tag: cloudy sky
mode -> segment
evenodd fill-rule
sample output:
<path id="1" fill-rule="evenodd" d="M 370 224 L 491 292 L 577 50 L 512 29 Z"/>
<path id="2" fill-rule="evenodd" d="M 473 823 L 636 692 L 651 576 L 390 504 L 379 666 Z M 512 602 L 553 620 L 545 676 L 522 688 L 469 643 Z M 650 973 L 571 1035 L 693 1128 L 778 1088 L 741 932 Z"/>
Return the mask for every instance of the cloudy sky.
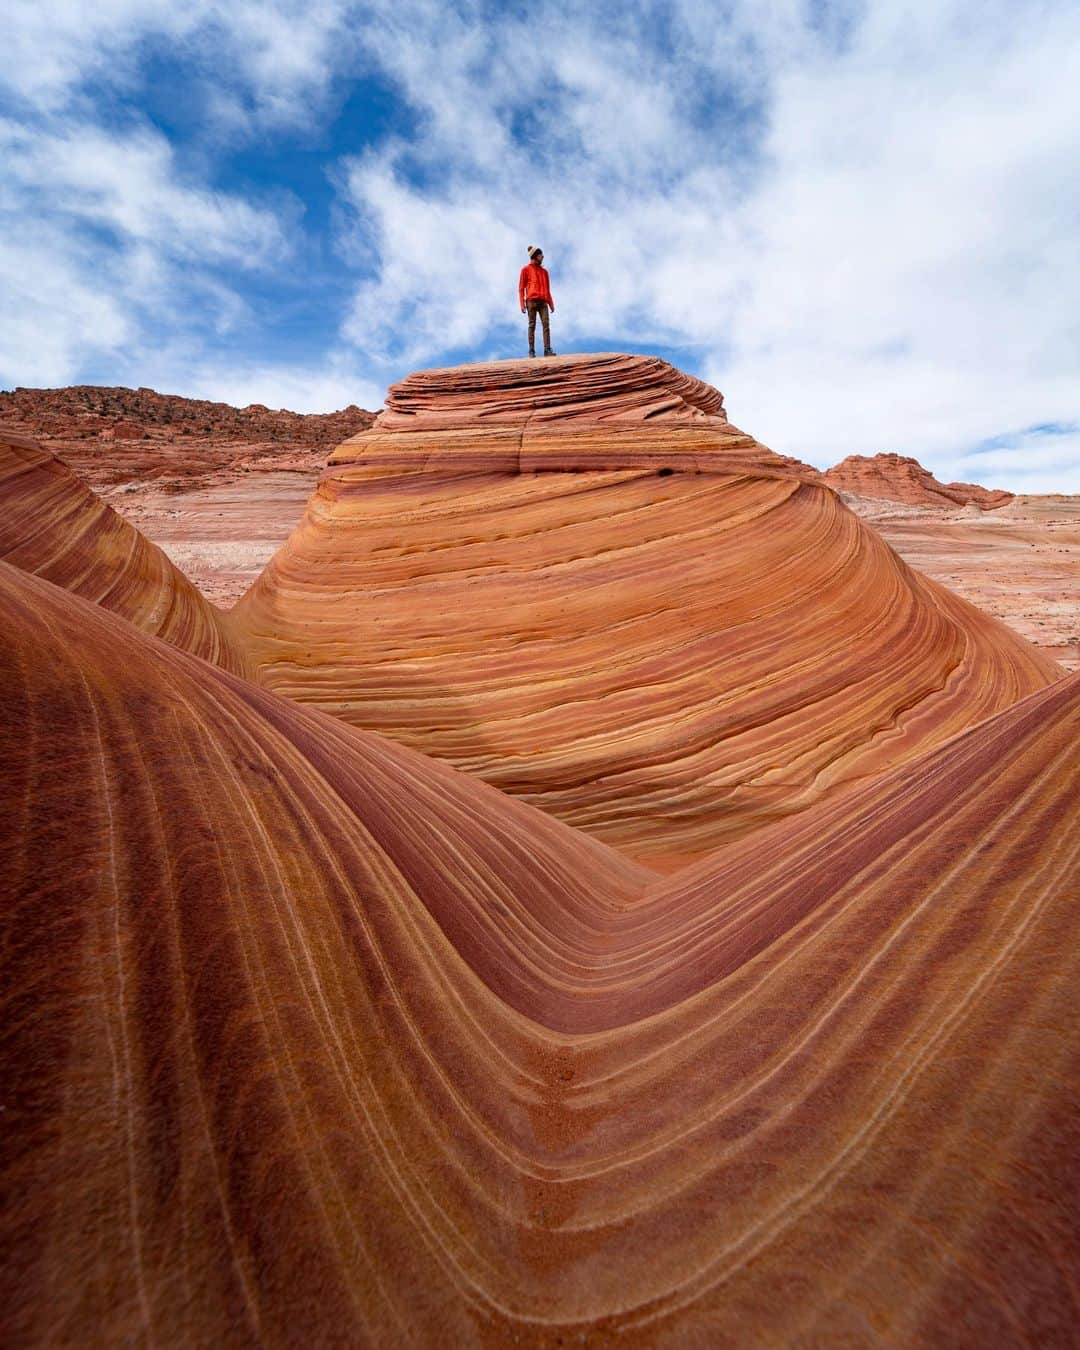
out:
<path id="1" fill-rule="evenodd" d="M 0 385 L 121 384 L 305 411 L 381 403 L 385 385 L 414 367 L 524 354 L 515 286 L 528 242 L 542 243 L 553 278 L 557 349 L 653 351 L 721 387 L 732 419 L 775 448 L 826 467 L 848 453 L 914 453 L 942 476 L 1031 491 L 1080 490 L 1080 7 L 1072 0 L 744 0 L 503 4 L 416 0 L 7 0 L 0 84 Z"/>

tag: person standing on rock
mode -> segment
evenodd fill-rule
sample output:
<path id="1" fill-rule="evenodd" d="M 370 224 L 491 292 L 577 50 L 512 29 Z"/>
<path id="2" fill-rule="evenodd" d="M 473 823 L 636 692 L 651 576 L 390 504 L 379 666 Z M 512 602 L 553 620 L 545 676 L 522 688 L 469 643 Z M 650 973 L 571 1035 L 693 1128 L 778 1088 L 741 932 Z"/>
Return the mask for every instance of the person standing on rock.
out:
<path id="1" fill-rule="evenodd" d="M 522 268 L 519 280 L 519 300 L 522 313 L 528 313 L 528 331 L 529 357 L 535 357 L 535 333 L 537 314 L 541 319 L 544 342 L 544 356 L 556 355 L 551 346 L 549 313 L 553 313 L 555 306 L 551 295 L 549 274 L 543 265 L 543 250 L 536 246 L 529 246 L 528 251 L 530 262 Z"/>

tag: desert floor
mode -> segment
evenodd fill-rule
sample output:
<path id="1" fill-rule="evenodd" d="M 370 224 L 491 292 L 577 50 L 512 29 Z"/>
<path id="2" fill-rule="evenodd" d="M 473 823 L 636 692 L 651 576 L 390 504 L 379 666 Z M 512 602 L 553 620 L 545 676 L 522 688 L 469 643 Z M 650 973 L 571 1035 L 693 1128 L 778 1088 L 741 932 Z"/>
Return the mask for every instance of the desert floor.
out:
<path id="1" fill-rule="evenodd" d="M 913 567 L 939 581 L 985 611 L 995 615 L 1070 670 L 1080 668 L 1080 496 L 1018 496 L 1005 507 L 984 514 L 970 508 L 949 512 L 862 501 L 849 503 L 874 524 L 891 546 Z"/>

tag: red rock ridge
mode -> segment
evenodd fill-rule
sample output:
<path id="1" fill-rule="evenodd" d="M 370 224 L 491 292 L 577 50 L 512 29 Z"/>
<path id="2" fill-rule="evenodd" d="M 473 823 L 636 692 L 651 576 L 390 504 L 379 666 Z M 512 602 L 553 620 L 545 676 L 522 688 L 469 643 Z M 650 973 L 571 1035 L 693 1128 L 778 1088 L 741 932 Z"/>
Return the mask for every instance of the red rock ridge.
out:
<path id="1" fill-rule="evenodd" d="M 89 438 L 110 434 L 117 439 L 136 439 L 145 436 L 194 436 L 240 442 L 284 440 L 308 444 L 336 443 L 374 419 L 374 415 L 354 406 L 329 414 L 301 414 L 254 404 L 240 409 L 224 403 L 159 393 L 149 388 L 74 386 L 55 389 L 17 388 L 13 391 L 0 391 L 0 426 L 19 423 L 40 437 Z"/>
<path id="2" fill-rule="evenodd" d="M 941 507 L 962 506 L 974 501 L 981 509 L 992 510 L 1011 501 L 1014 493 L 957 482 L 942 484 L 914 458 L 893 453 L 880 453 L 872 457 L 851 454 L 824 474 L 825 482 L 835 489 L 863 497 L 884 499 L 912 505 Z"/>
<path id="3" fill-rule="evenodd" d="M 376 415 L 354 406 L 330 414 L 301 414 L 254 405 L 241 409 L 222 403 L 161 394 L 146 388 L 76 386 L 57 389 L 18 388 L 12 392 L 0 392 L 0 427 L 36 437 L 46 448 L 57 451 L 87 484 L 99 490 L 120 483 L 159 482 L 175 491 L 237 476 L 253 468 L 276 470 L 320 466 L 333 446 L 372 423 Z"/>

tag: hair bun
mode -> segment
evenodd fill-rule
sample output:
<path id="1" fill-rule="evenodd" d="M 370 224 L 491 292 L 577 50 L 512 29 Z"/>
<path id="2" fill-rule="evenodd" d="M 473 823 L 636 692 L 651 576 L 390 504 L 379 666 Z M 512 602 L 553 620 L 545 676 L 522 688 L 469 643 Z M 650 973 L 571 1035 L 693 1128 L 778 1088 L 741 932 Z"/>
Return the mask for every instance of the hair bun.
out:
<path id="1" fill-rule="evenodd" d="M 531 256 L 534 250 L 534 246 L 530 244 L 527 248 L 527 253 Z"/>

